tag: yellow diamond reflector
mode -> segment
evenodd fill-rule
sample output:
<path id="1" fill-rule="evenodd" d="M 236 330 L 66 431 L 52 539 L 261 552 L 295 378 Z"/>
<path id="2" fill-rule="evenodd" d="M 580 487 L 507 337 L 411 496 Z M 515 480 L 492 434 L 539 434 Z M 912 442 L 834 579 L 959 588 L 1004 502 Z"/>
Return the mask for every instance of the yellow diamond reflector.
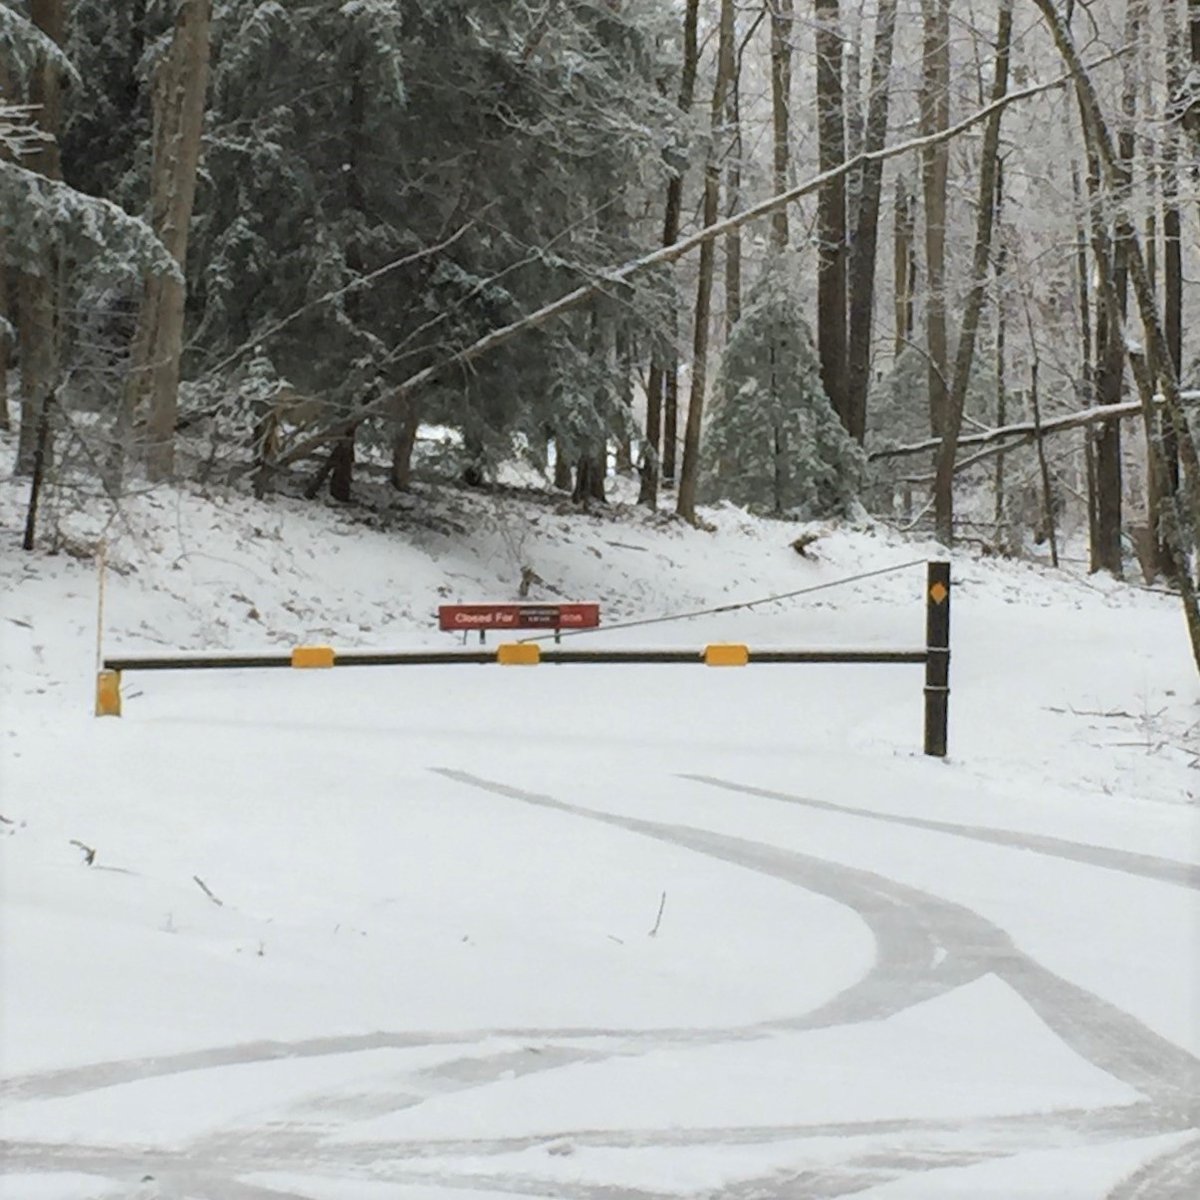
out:
<path id="1" fill-rule="evenodd" d="M 748 664 L 750 657 L 748 647 L 743 644 L 709 644 L 704 651 L 704 663 L 709 666 L 744 666 Z"/>
<path id="2" fill-rule="evenodd" d="M 946 600 L 949 594 L 948 589 L 940 581 L 933 584 L 928 594 L 934 603 L 940 605 Z"/>
<path id="3" fill-rule="evenodd" d="M 540 647 L 535 643 L 503 643 L 497 647 L 497 662 L 502 665 L 538 665 L 540 661 Z"/>
<path id="4" fill-rule="evenodd" d="M 294 648 L 292 652 L 291 664 L 293 668 L 332 668 L 335 664 L 335 653 L 332 647 L 324 646 L 300 646 Z"/>

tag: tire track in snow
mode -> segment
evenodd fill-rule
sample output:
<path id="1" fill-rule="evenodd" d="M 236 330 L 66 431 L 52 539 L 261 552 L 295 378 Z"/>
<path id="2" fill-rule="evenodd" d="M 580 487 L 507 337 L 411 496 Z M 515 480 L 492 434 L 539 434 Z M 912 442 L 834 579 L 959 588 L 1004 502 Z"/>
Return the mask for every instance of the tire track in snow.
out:
<path id="1" fill-rule="evenodd" d="M 1059 1138 L 1085 1145 L 1116 1132 L 1147 1133 L 1192 1128 L 1194 1112 L 1185 1105 L 1192 1060 L 1126 1015 L 1037 966 L 1015 951 L 1007 935 L 970 910 L 872 873 L 685 826 L 673 826 L 597 812 L 451 770 L 441 774 L 496 794 L 617 826 L 819 891 L 857 910 L 880 943 L 876 970 L 817 1009 L 800 1017 L 730 1029 L 588 1029 L 463 1031 L 457 1033 L 377 1033 L 288 1043 L 267 1041 L 154 1058 L 81 1067 L 12 1081 L 1 1091 L 11 1099 L 60 1095 L 151 1077 L 257 1061 L 429 1045 L 467 1046 L 492 1037 L 620 1039 L 622 1044 L 576 1054 L 574 1048 L 549 1046 L 529 1050 L 529 1063 L 521 1065 L 522 1051 L 495 1057 L 499 1074 L 554 1069 L 576 1061 L 640 1053 L 659 1044 L 730 1042 L 781 1029 L 807 1028 L 881 1018 L 991 971 L 1006 979 L 1063 1036 L 1042 1009 L 1081 1009 L 1084 1018 L 1096 1018 L 1109 1036 L 1100 1038 L 1099 1067 L 1121 1059 L 1119 1044 L 1132 1027 L 1136 1036 L 1122 1070 L 1113 1072 L 1151 1097 L 1151 1102 L 1117 1109 L 970 1119 L 960 1123 L 913 1121 L 846 1123 L 839 1126 L 625 1132 L 582 1131 L 561 1136 L 580 1144 L 616 1148 L 738 1144 L 815 1136 L 868 1137 L 873 1130 L 889 1130 L 907 1148 L 895 1147 L 895 1163 L 846 1161 L 841 1169 L 748 1180 L 739 1195 L 838 1196 L 864 1187 L 863 1166 L 876 1170 L 875 1183 L 922 1168 L 909 1161 L 939 1129 L 968 1133 L 981 1145 L 980 1158 L 1013 1152 L 1020 1144 L 1060 1145 Z M 448 1153 L 501 1154 L 546 1143 L 545 1136 L 492 1141 L 340 1146 L 331 1160 L 319 1127 L 273 1122 L 265 1128 L 219 1132 L 194 1142 L 182 1155 L 190 1167 L 169 1152 L 152 1155 L 164 1181 L 186 1181 L 187 1195 L 225 1197 L 235 1176 L 273 1163 L 281 1169 L 324 1167 L 352 1172 L 387 1158 L 409 1161 Z M 11 1171 L 20 1161 L 39 1171 L 72 1163 L 106 1168 L 109 1176 L 148 1160 L 131 1147 L 81 1148 L 9 1143 L 1 1148 Z M 1190 1195 L 1193 1167 L 1183 1151 L 1157 1161 L 1129 1182 L 1142 1190 L 1114 1193 L 1114 1200 Z M 485 1086 L 498 1076 L 485 1057 L 474 1063 L 461 1059 L 413 1073 L 446 1076 L 443 1087 L 431 1086 L 428 1095 Z M 653 1193 L 602 1187 L 572 1187 L 559 1193 L 579 1200 L 607 1200 L 617 1195 L 649 1200 Z M 1178 1087 L 1143 1086 L 1148 1074 L 1152 1084 L 1183 1063 Z M 482 1182 L 456 1173 L 442 1184 L 470 1191 Z M 505 1191 L 515 1191 L 539 1182 L 514 1177 L 496 1177 Z M 1095 1020 L 1083 1020 L 1093 1031 L 1080 1035 L 1080 1015 L 1065 1022 L 1076 1034 L 1094 1040 Z M 396 1160 L 397 1182 L 421 1183 Z M 1154 1192 L 1177 1181 L 1184 1190 Z M 1042 1000 L 1035 1004 L 1020 983 Z"/>
<path id="2" fill-rule="evenodd" d="M 952 835 L 1083 863 L 1162 882 L 1200 890 L 1200 865 L 1113 848 L 1075 842 L 1053 836 L 996 828 L 972 826 L 926 818 L 860 808 L 737 783 L 708 775 L 684 774 L 679 777 L 725 790 L 805 807 Z"/>
<path id="3" fill-rule="evenodd" d="M 799 1029 L 815 1019 L 822 1024 L 879 1019 L 989 972 L 1008 983 L 1067 1046 L 1097 1067 L 1140 1092 L 1166 1112 L 1193 1113 L 1200 1093 L 1200 1061 L 1106 1000 L 1055 974 L 1017 948 L 1007 933 L 972 910 L 872 872 L 706 830 L 616 815 L 581 807 L 461 771 L 441 769 L 436 773 L 481 790 L 550 810 L 628 830 L 758 871 L 825 895 L 857 911 L 881 940 L 876 964 L 866 977 L 805 1018 L 776 1025 Z M 947 958 L 934 969 L 928 952 L 933 945 L 945 946 Z"/>
<path id="4" fill-rule="evenodd" d="M 1193 1200 L 1200 1195 L 1200 1136 L 1149 1162 L 1108 1193 L 1107 1200 Z"/>

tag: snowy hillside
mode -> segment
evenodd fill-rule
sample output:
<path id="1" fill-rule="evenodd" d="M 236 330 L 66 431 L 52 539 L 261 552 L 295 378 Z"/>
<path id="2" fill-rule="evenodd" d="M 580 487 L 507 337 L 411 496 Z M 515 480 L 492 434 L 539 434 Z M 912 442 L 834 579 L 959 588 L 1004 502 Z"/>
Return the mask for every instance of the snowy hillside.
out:
<path id="1" fill-rule="evenodd" d="M 513 1196 L 1062 1197 L 1192 1196 L 1200 1181 L 1195 1119 L 1200 1071 L 1200 692 L 1178 603 L 1164 594 L 1013 562 L 955 554 L 950 758 L 922 757 L 919 666 L 414 668 L 128 674 L 122 719 L 94 719 L 98 540 L 107 541 L 106 652 L 273 650 L 308 642 L 383 649 L 459 644 L 435 625 L 439 602 L 517 599 L 523 575 L 530 600 L 599 600 L 605 627 L 572 644 L 920 647 L 925 560 L 939 551 L 876 528 L 823 528 L 803 556 L 790 545 L 801 529 L 722 507 L 704 531 L 621 506 L 591 515 L 545 498 L 438 490 L 352 509 L 191 488 L 150 491 L 113 513 L 61 518 L 61 553 L 18 551 L 24 492 L 4 468 L 0 494 L 0 802 L 3 887 L 0 1125 L 4 1198 L 144 1197 L 351 1200 Z M 816 588 L 748 609 L 620 629 L 610 626 Z M 820 587 L 909 562 L 896 572 Z"/>

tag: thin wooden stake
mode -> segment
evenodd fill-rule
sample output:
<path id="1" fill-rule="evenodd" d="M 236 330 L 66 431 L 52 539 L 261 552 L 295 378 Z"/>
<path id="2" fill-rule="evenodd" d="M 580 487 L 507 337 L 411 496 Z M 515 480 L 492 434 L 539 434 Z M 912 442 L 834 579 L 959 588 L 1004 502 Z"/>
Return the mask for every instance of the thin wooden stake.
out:
<path id="1" fill-rule="evenodd" d="M 96 643 L 96 660 L 95 665 L 97 674 L 104 669 L 103 652 L 104 617 L 105 601 L 107 554 L 107 541 L 102 539 L 98 547 L 97 560 L 97 573 L 98 577 L 97 598 Z"/>

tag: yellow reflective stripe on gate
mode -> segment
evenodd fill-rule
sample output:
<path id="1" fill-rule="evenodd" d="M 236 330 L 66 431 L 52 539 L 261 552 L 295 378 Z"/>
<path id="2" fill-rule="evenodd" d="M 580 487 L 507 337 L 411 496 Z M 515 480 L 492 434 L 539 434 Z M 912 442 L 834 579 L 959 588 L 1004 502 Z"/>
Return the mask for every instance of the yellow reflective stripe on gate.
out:
<path id="1" fill-rule="evenodd" d="M 709 644 L 704 651 L 704 661 L 706 665 L 719 667 L 724 666 L 744 666 L 748 664 L 750 657 L 748 647 L 743 644 Z"/>
<path id="2" fill-rule="evenodd" d="M 324 646 L 298 646 L 293 649 L 291 659 L 291 667 L 296 668 L 332 668 L 335 664 L 335 653 L 332 647 Z"/>
<path id="3" fill-rule="evenodd" d="M 540 648 L 536 643 L 503 643 L 497 647 L 497 662 L 502 665 L 539 665 L 541 657 Z"/>

